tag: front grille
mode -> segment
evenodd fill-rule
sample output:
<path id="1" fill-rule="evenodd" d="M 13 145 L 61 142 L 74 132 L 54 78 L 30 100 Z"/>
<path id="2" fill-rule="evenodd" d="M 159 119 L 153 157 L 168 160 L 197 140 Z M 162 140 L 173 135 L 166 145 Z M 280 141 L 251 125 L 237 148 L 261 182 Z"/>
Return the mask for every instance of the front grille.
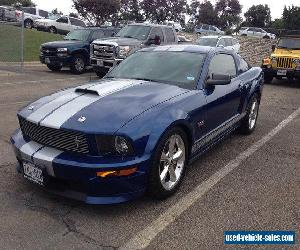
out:
<path id="1" fill-rule="evenodd" d="M 94 44 L 93 47 L 93 53 L 94 57 L 104 59 L 114 59 L 116 56 L 116 49 L 114 45 L 98 45 Z"/>
<path id="2" fill-rule="evenodd" d="M 83 134 L 79 132 L 68 131 L 64 130 L 50 128 L 38 125 L 34 123 L 30 122 L 23 118 L 19 116 L 19 121 L 21 130 L 25 139 L 28 139 L 34 141 L 43 145 L 52 147 L 61 150 L 66 151 L 70 151 L 80 153 L 87 154 L 89 153 L 89 149 L 87 137 Z"/>
<path id="3" fill-rule="evenodd" d="M 289 68 L 287 69 L 293 68 L 293 60 L 292 58 L 278 57 L 277 60 L 277 67 L 280 68 Z"/>
<path id="4" fill-rule="evenodd" d="M 57 52 L 56 48 L 50 48 L 42 47 L 41 49 L 41 53 L 46 56 L 56 56 Z"/>

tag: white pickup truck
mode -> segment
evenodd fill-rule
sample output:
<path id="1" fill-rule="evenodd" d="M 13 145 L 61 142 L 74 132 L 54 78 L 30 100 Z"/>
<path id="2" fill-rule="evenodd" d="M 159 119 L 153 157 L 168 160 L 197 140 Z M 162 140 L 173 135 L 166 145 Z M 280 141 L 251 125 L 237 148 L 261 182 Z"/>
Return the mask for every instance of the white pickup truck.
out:
<path id="1" fill-rule="evenodd" d="M 35 26 L 34 25 L 35 20 L 40 19 L 44 19 L 49 17 L 49 12 L 39 9 L 35 7 L 25 7 L 21 9 L 24 11 L 24 24 L 25 28 L 31 29 Z M 22 11 L 16 11 L 16 17 L 17 21 L 22 22 Z"/>

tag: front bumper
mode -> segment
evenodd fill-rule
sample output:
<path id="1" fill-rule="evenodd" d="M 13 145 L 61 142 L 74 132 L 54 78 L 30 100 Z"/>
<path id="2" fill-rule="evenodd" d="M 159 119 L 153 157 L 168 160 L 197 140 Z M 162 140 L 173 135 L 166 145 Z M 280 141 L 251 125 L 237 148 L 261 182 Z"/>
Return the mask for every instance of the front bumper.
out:
<path id="1" fill-rule="evenodd" d="M 42 64 L 55 65 L 59 65 L 63 67 L 67 67 L 71 65 L 72 63 L 72 56 L 70 55 L 62 57 L 56 56 L 51 55 L 51 56 L 44 55 L 40 55 L 40 61 Z"/>
<path id="2" fill-rule="evenodd" d="M 105 157 L 95 157 L 66 152 L 62 152 L 53 148 L 47 147 L 39 144 L 32 141 L 26 142 L 23 137 L 22 133 L 19 129 L 12 137 L 11 142 L 18 162 L 17 171 L 23 174 L 23 162 L 29 162 L 42 169 L 46 176 L 47 182 L 44 189 L 53 193 L 66 197 L 82 201 L 88 204 L 111 204 L 124 202 L 141 196 L 145 193 L 147 181 L 147 172 L 150 161 L 147 157 L 136 158 L 129 161 L 122 159 L 118 161 L 114 161 Z M 131 176 L 123 177 L 110 177 L 102 178 L 96 176 L 96 172 L 100 171 L 117 170 L 125 169 L 131 167 L 138 167 L 138 171 Z"/>
<path id="3" fill-rule="evenodd" d="M 277 76 L 284 77 L 291 77 L 300 78 L 300 68 L 299 70 L 293 69 L 287 69 L 273 68 L 269 68 L 265 65 L 262 65 L 262 69 L 264 73 L 265 74 L 270 75 L 274 77 L 279 77 Z M 286 71 L 286 73 L 285 75 L 279 74 L 279 70 L 283 71 L 282 70 Z"/>
<path id="4" fill-rule="evenodd" d="M 111 59 L 95 58 L 93 57 L 89 60 L 91 60 L 91 64 L 93 67 L 95 71 L 101 71 L 99 70 L 104 69 L 109 70 L 109 69 L 114 67 L 124 60 L 125 59 L 120 59 L 114 58 L 116 59 Z"/>

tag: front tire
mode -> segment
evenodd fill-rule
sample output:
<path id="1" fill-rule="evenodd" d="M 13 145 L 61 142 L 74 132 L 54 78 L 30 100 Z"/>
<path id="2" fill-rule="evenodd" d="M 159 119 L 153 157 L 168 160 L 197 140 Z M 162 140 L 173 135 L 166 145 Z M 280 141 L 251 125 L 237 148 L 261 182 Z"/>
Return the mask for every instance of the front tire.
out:
<path id="1" fill-rule="evenodd" d="M 251 99 L 249 103 L 247 108 L 246 115 L 243 119 L 239 128 L 239 131 L 243 134 L 249 135 L 255 131 L 257 121 L 259 108 L 260 103 L 259 99 L 257 95 L 254 95 Z"/>
<path id="2" fill-rule="evenodd" d="M 185 172 L 188 153 L 188 148 L 187 137 L 185 133 L 182 129 L 176 127 L 167 131 L 160 140 L 157 146 L 152 163 L 149 176 L 148 189 L 149 195 L 156 199 L 163 199 L 168 197 L 175 193 L 179 187 L 183 179 Z"/>
<path id="3" fill-rule="evenodd" d="M 62 66 L 58 65 L 53 65 L 47 64 L 47 66 L 51 71 L 58 72 L 62 69 Z"/>
<path id="4" fill-rule="evenodd" d="M 34 28 L 33 27 L 33 21 L 29 19 L 26 19 L 24 22 L 24 27 L 30 29 Z"/>
<path id="5" fill-rule="evenodd" d="M 49 29 L 49 32 L 53 34 L 56 34 L 57 33 L 57 29 L 55 27 L 51 26 Z"/>
<path id="6" fill-rule="evenodd" d="M 75 74 L 81 74 L 85 72 L 86 65 L 84 57 L 80 55 L 76 55 L 74 56 L 70 69 L 71 67 L 71 72 Z"/>

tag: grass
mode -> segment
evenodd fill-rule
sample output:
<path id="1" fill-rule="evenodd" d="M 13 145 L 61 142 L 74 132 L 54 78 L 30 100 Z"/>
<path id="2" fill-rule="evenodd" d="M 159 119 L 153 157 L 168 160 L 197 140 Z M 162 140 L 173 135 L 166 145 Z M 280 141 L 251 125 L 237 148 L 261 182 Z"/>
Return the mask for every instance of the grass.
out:
<path id="1" fill-rule="evenodd" d="M 15 26 L 4 24 L 0 24 L 0 62 L 19 62 L 21 55 L 21 28 Z M 39 60 L 40 45 L 46 42 L 61 40 L 63 39 L 63 36 L 34 30 L 24 29 L 24 58 L 26 62 L 37 61 Z"/>

